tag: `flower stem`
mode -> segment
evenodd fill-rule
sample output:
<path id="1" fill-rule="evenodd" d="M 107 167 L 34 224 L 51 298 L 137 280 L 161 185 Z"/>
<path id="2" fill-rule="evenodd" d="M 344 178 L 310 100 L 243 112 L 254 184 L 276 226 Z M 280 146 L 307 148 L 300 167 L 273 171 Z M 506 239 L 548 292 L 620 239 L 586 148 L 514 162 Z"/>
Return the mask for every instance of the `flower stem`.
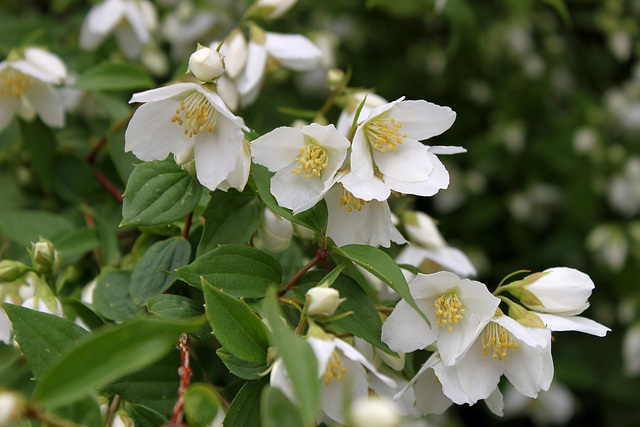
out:
<path id="1" fill-rule="evenodd" d="M 323 235 L 323 243 L 322 247 L 318 249 L 315 257 L 311 260 L 285 285 L 285 289 L 281 290 L 278 294 L 278 298 L 282 296 L 295 285 L 295 284 L 305 273 L 319 262 L 325 259 L 329 256 L 330 252 L 331 251 L 327 251 L 326 246 L 327 242 L 325 237 Z"/>
<path id="2" fill-rule="evenodd" d="M 181 365 L 178 369 L 178 373 L 180 378 L 180 384 L 178 390 L 178 394 L 177 398 L 170 421 L 163 427 L 168 427 L 181 426 L 182 424 L 184 401 L 184 395 L 189 385 L 192 372 L 190 365 L 190 359 L 188 345 L 188 337 L 186 334 L 182 334 L 178 340 L 178 345 L 181 356 Z"/>
<path id="3" fill-rule="evenodd" d="M 193 211 L 186 217 L 184 227 L 181 234 L 184 239 L 188 238 L 189 233 L 192 222 L 193 215 Z"/>
<path id="4" fill-rule="evenodd" d="M 115 414 L 120 402 L 120 396 L 116 394 L 113 399 L 106 415 L 105 424 L 105 426 L 110 427 L 112 424 Z"/>

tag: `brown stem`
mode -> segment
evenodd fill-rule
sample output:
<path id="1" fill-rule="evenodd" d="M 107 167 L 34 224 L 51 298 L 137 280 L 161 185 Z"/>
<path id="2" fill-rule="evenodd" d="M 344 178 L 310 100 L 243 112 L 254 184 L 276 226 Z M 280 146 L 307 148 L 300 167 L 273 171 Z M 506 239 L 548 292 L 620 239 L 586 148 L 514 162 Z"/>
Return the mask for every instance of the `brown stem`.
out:
<path id="1" fill-rule="evenodd" d="M 110 427 L 112 425 L 115 414 L 120 402 L 120 396 L 116 394 L 113 399 L 109 408 L 105 421 L 105 425 L 106 427 Z"/>
<path id="2" fill-rule="evenodd" d="M 118 202 L 122 203 L 123 199 L 122 192 L 101 173 L 100 171 L 93 167 L 93 173 L 95 177 L 98 181 Z"/>
<path id="3" fill-rule="evenodd" d="M 184 227 L 181 234 L 185 239 L 188 238 L 189 233 L 192 222 L 193 215 L 193 211 L 186 217 Z"/>
<path id="4" fill-rule="evenodd" d="M 107 135 L 105 134 L 98 142 L 93 148 L 89 154 L 85 157 L 86 162 L 90 164 L 94 164 L 97 156 L 100 151 L 106 146 L 107 142 Z"/>
<path id="5" fill-rule="evenodd" d="M 285 289 L 281 290 L 278 294 L 278 298 L 282 296 L 295 285 L 296 282 L 311 268 L 319 262 L 327 258 L 330 252 L 326 250 L 325 244 L 317 252 L 315 257 L 311 260 L 285 285 Z"/>
<path id="6" fill-rule="evenodd" d="M 178 390 L 178 394 L 176 402 L 174 406 L 172 415 L 169 423 L 164 425 L 163 427 L 175 427 L 182 426 L 183 411 L 184 405 L 184 395 L 189 386 L 192 373 L 190 366 L 190 362 L 188 341 L 188 337 L 186 334 L 182 334 L 178 340 L 178 345 L 181 356 L 181 365 L 178 369 L 178 373 L 180 378 L 180 384 Z"/>

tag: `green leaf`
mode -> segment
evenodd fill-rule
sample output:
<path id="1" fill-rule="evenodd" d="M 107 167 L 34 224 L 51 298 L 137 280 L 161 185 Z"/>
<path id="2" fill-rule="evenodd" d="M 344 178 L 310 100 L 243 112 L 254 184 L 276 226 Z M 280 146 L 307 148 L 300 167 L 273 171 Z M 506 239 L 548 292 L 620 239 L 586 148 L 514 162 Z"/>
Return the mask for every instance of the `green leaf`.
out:
<path id="1" fill-rule="evenodd" d="M 206 304 L 205 308 L 206 314 L 215 336 L 224 347 L 236 357 L 251 362 L 264 363 L 267 355 L 268 343 L 264 325 L 258 316 L 242 301 L 220 291 L 209 284 L 203 278 L 203 290 Z"/>
<path id="2" fill-rule="evenodd" d="M 63 265 L 70 265 L 80 260 L 87 253 L 100 246 L 100 241 L 96 229 L 84 227 L 69 231 L 61 235 L 52 241 L 56 249 L 60 252 L 61 259 Z"/>
<path id="3" fill-rule="evenodd" d="M 130 64 L 122 63 L 105 62 L 91 68 L 79 76 L 75 86 L 81 89 L 93 91 L 104 90 L 120 90 L 143 89 L 150 88 L 154 85 L 153 81 L 145 71 L 141 68 Z"/>
<path id="4" fill-rule="evenodd" d="M 98 400 L 95 396 L 90 395 L 69 405 L 57 408 L 52 412 L 57 416 L 69 421 L 73 422 L 77 425 L 85 427 L 103 427 L 103 421 Z"/>
<path id="5" fill-rule="evenodd" d="M 223 363 L 233 375 L 246 380 L 255 380 L 263 377 L 268 368 L 266 361 L 258 362 L 251 362 L 238 358 L 228 351 L 223 347 L 216 349 L 216 353 Z"/>
<path id="6" fill-rule="evenodd" d="M 295 215 L 288 209 L 279 206 L 276 200 L 270 191 L 270 180 L 273 175 L 266 167 L 253 163 L 251 166 L 251 172 L 255 182 L 261 199 L 272 210 L 290 221 L 301 225 L 321 233 L 326 231 L 328 216 L 328 212 L 326 202 L 322 200 L 316 204 L 313 208 Z"/>
<path id="7" fill-rule="evenodd" d="M 264 427 L 298 427 L 303 425 L 303 419 L 299 408 L 294 404 L 278 389 L 267 386 L 262 390 L 261 407 L 261 416 Z"/>
<path id="8" fill-rule="evenodd" d="M 176 280 L 173 276 L 160 272 L 162 270 L 173 271 L 179 267 L 184 266 L 189 260 L 191 249 L 188 241 L 181 237 L 176 236 L 156 243 L 149 247 L 142 257 L 137 263 L 132 274 L 130 293 L 134 304 L 139 305 L 145 304 L 150 298 L 160 294 L 167 290 Z"/>
<path id="9" fill-rule="evenodd" d="M 236 395 L 229 407 L 223 423 L 224 427 L 242 427 L 249 426 L 261 427 L 260 406 L 260 401 L 262 390 L 269 380 L 264 378 L 259 380 L 249 381 L 244 385 Z"/>
<path id="10" fill-rule="evenodd" d="M 94 308 L 99 315 L 110 320 L 117 321 L 121 321 L 131 317 L 143 310 L 143 308 L 136 306 L 131 297 L 130 291 L 132 271 L 121 271 L 105 268 L 97 280 L 96 286 L 94 290 L 93 303 Z"/>
<path id="11" fill-rule="evenodd" d="M 335 315 L 340 315 L 352 310 L 352 314 L 334 321 L 336 325 L 388 353 L 395 355 L 381 339 L 381 331 L 382 323 L 378 312 L 372 301 L 356 282 L 341 273 L 335 280 L 331 287 L 338 290 L 341 298 L 347 298 L 337 308 Z M 301 278 L 293 289 L 297 298 L 304 301 L 307 290 L 324 280 L 324 271 L 309 271 Z"/>
<path id="12" fill-rule="evenodd" d="M 176 349 L 156 363 L 122 377 L 105 387 L 107 392 L 119 394 L 127 402 L 143 405 L 165 417 L 169 417 L 172 413 L 180 381 L 176 371 L 181 364 L 180 352 Z"/>
<path id="13" fill-rule="evenodd" d="M 204 230 L 197 251 L 197 256 L 216 248 L 222 244 L 245 244 L 249 241 L 260 225 L 262 212 L 262 202 L 248 191 L 241 193 L 231 188 L 228 192 L 216 191 L 211 194 L 211 199 L 202 215 L 204 219 Z"/>
<path id="14" fill-rule="evenodd" d="M 51 186 L 53 169 L 56 162 L 56 151 L 57 141 L 51 129 L 41 122 L 37 117 L 34 121 L 27 122 L 19 120 L 23 146 L 29 157 L 29 160 L 43 189 L 48 192 Z"/>
<path id="15" fill-rule="evenodd" d="M 75 226 L 67 217 L 43 211 L 16 210 L 0 209 L 0 229 L 4 233 L 17 244 L 21 246 L 29 246 L 31 242 L 37 242 L 40 236 L 53 242 L 59 237 L 70 231 L 74 230 Z"/>
<path id="16" fill-rule="evenodd" d="M 152 225 L 165 224 L 184 219 L 197 205 L 200 199 L 202 188 L 197 179 L 186 172 L 171 159 L 170 160 L 146 162 L 136 165 L 128 180 L 123 201 L 123 216 L 122 225 Z"/>
<path id="17" fill-rule="evenodd" d="M 197 302 L 192 299 L 180 295 L 166 294 L 161 294 L 150 299 L 147 304 L 149 312 L 170 320 L 173 319 L 189 319 L 206 314 L 202 304 Z M 197 338 L 205 339 L 211 336 L 211 329 L 207 323 L 201 326 L 190 333 Z"/>
<path id="18" fill-rule="evenodd" d="M 320 399 L 320 384 L 318 378 L 318 364 L 314 352 L 310 345 L 292 331 L 282 320 L 282 314 L 277 302 L 275 292 L 270 292 L 264 303 L 264 314 L 272 329 L 271 340 L 277 349 L 278 356 L 282 358 L 303 414 L 305 425 L 315 425 L 316 414 Z"/>
<path id="19" fill-rule="evenodd" d="M 390 256 L 382 250 L 366 245 L 359 245 L 353 244 L 340 247 L 335 247 L 333 250 L 349 259 L 371 273 L 393 289 L 430 325 L 429 321 L 426 316 L 419 308 L 409 290 L 408 285 L 400 268 Z"/>
<path id="20" fill-rule="evenodd" d="M 34 398 L 46 407 L 52 408 L 71 403 L 91 392 L 97 387 L 102 387 L 119 378 L 142 368 L 158 360 L 174 347 L 179 335 L 197 326 L 198 322 L 170 322 L 154 318 L 141 318 L 116 326 L 108 327 L 82 341 L 53 364 L 43 375 L 34 393 Z"/>
<path id="21" fill-rule="evenodd" d="M 69 317 L 73 315 L 77 316 L 87 326 L 92 330 L 94 330 L 100 327 L 104 326 L 104 320 L 99 316 L 88 306 L 84 302 L 71 298 L 62 298 L 61 301 L 64 309 L 64 313 Z"/>
<path id="22" fill-rule="evenodd" d="M 214 287 L 236 297 L 255 298 L 262 298 L 270 286 L 282 287 L 282 267 L 273 257 L 262 251 L 257 249 L 239 245 L 223 245 L 206 253 L 187 266 L 178 269 L 177 273 L 188 283 L 201 289 L 201 277 Z"/>
<path id="23" fill-rule="evenodd" d="M 10 345 L 6 345 L 0 341 L 0 383 L 4 388 L 22 391 L 30 395 L 32 387 L 36 384 L 31 380 L 34 376 L 25 361 L 22 352 L 16 346 Z"/>
<path id="24" fill-rule="evenodd" d="M 74 345 L 82 338 L 86 336 L 88 332 L 71 321 L 51 314 L 45 313 L 6 303 L 0 304 L 11 321 L 16 339 L 36 379 L 40 379 L 50 366 L 56 362 L 64 351 Z"/>
<path id="25" fill-rule="evenodd" d="M 125 410 L 132 419 L 136 427 L 156 427 L 164 425 L 169 421 L 167 419 L 157 412 L 145 406 L 138 404 L 126 405 Z"/>

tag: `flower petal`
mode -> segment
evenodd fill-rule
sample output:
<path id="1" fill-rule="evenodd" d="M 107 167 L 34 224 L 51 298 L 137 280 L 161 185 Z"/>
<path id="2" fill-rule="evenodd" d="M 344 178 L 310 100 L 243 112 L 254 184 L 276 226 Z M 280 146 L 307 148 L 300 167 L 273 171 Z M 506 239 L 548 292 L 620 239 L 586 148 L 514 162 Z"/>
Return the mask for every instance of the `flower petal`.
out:
<path id="1" fill-rule="evenodd" d="M 267 58 L 267 52 L 264 44 L 250 41 L 248 47 L 247 60 L 243 72 L 237 77 L 237 88 L 240 95 L 245 96 L 252 92 L 259 87 L 263 79 Z"/>
<path id="2" fill-rule="evenodd" d="M 245 65 L 248 54 L 248 48 L 246 40 L 241 31 L 233 31 L 230 35 L 224 42 L 221 48 L 220 52 L 225 58 L 225 67 L 227 75 L 232 78 L 236 78 L 240 73 Z M 217 44 L 215 47 L 211 46 L 213 49 L 217 48 Z"/>
<path id="3" fill-rule="evenodd" d="M 139 56 L 142 49 L 142 42 L 139 40 L 137 35 L 132 27 L 127 25 L 121 25 L 116 27 L 114 33 L 118 43 L 118 46 L 129 60 L 135 60 Z"/>
<path id="4" fill-rule="evenodd" d="M 363 181 L 357 174 L 350 172 L 341 176 L 338 181 L 342 183 L 345 189 L 350 192 L 356 197 L 367 201 L 371 200 L 386 201 L 391 195 L 389 187 L 385 185 L 385 183 L 374 177 L 368 181 Z"/>
<path id="5" fill-rule="evenodd" d="M 150 41 L 151 37 L 147 23 L 141 9 L 143 3 L 138 4 L 130 2 L 125 2 L 124 14 L 130 25 L 130 27 L 135 36 L 137 41 L 142 45 L 146 44 Z M 155 9 L 147 3 L 146 10 L 151 12 L 153 14 L 155 13 Z"/>
<path id="6" fill-rule="evenodd" d="M 404 139 L 403 143 L 396 145 L 395 151 L 386 151 L 383 153 L 374 149 L 372 151 L 373 158 L 380 171 L 385 177 L 388 176 L 399 181 L 416 182 L 428 180 L 433 168 L 430 154 L 427 147 L 415 140 L 411 139 Z"/>
<path id="7" fill-rule="evenodd" d="M 44 123 L 52 127 L 57 127 L 59 128 L 64 126 L 64 109 L 54 89 L 49 84 L 37 81 L 36 81 L 34 85 L 24 93 L 24 96 L 34 108 Z"/>
<path id="8" fill-rule="evenodd" d="M 87 25 L 90 32 L 100 34 L 108 34 L 113 30 L 123 17 L 125 8 L 125 2 L 118 0 L 106 0 L 105 2 L 98 4 L 91 8 L 86 18 Z"/>
<path id="9" fill-rule="evenodd" d="M 171 123 L 170 117 L 179 106 L 179 101 L 171 98 L 154 102 L 148 102 L 140 106 L 135 112 L 127 127 L 125 134 L 125 151 L 131 151 L 139 159 L 144 161 L 161 160 L 165 159 L 169 153 L 180 153 L 192 147 L 193 141 L 184 135 L 184 129 L 176 123 Z"/>
<path id="10" fill-rule="evenodd" d="M 227 120 L 232 122 L 236 126 L 246 131 L 249 131 L 249 128 L 244 124 L 244 120 L 240 117 L 234 115 L 228 108 L 222 99 L 218 94 L 206 89 L 200 85 L 196 85 L 196 90 L 205 96 L 205 97 L 218 113 L 223 115 Z"/>
<path id="11" fill-rule="evenodd" d="M 21 99 L 13 96 L 0 96 L 0 132 L 9 124 L 16 113 L 19 109 L 21 104 Z"/>
<path id="12" fill-rule="evenodd" d="M 44 81 L 59 83 L 65 79 L 67 74 L 66 66 L 58 56 L 43 49 L 32 47 L 24 50 L 24 59 L 41 70 L 47 75 L 48 79 Z"/>
<path id="13" fill-rule="evenodd" d="M 449 129 L 455 120 L 456 114 L 451 108 L 441 106 L 422 100 L 412 100 L 398 103 L 385 114 L 389 116 L 395 118 L 397 122 L 402 123 L 402 132 L 407 134 L 411 138 L 418 140 L 424 140 L 440 134 Z"/>
<path id="14" fill-rule="evenodd" d="M 373 179 L 374 174 L 373 165 L 373 161 L 369 144 L 366 139 L 363 129 L 359 127 L 356 131 L 353 141 L 351 157 L 350 158 L 351 170 L 359 176 L 362 180 L 367 181 Z"/>
<path id="15" fill-rule="evenodd" d="M 590 319 L 578 316 L 563 316 L 541 313 L 535 313 L 551 331 L 576 331 L 586 333 L 600 337 L 604 337 L 610 329 Z"/>
<path id="16" fill-rule="evenodd" d="M 443 413 L 450 407 L 453 402 L 443 393 L 441 384 L 435 374 L 433 370 L 428 370 L 417 379 L 414 387 L 415 393 L 418 397 L 416 400 L 416 406 L 420 411 L 422 415 L 434 414 L 438 415 Z"/>
<path id="17" fill-rule="evenodd" d="M 298 34 L 283 34 L 267 32 L 265 36 L 265 47 L 269 54 L 281 61 L 284 67 L 298 71 L 305 71 L 313 69 L 319 66 L 322 55 L 320 49 L 307 38 Z"/>
<path id="18" fill-rule="evenodd" d="M 347 358 L 360 364 L 370 371 L 373 374 L 381 381 L 388 386 L 393 388 L 397 387 L 395 381 L 389 377 L 385 375 L 380 373 L 373 364 L 356 349 L 352 346 L 341 339 L 335 338 L 335 344 L 336 348 L 340 349 Z"/>
<path id="19" fill-rule="evenodd" d="M 182 97 L 186 98 L 186 92 L 192 92 L 197 90 L 198 84 L 194 83 L 177 83 L 133 94 L 128 103 L 143 102 L 149 102 L 158 101 L 184 94 Z"/>
<path id="20" fill-rule="evenodd" d="M 401 300 L 384 323 L 382 327 L 382 341 L 386 343 L 392 351 L 398 351 L 406 353 L 425 348 L 436 340 L 437 336 L 437 329 L 429 327 L 419 314 L 403 300 Z M 418 300 L 419 307 L 424 311 L 433 311 L 433 307 L 423 307 L 425 300 Z"/>
<path id="21" fill-rule="evenodd" d="M 300 148 L 305 145 L 304 136 L 301 129 L 283 126 L 275 129 L 251 142 L 251 152 L 255 162 L 267 167 L 270 171 L 274 172 L 290 166 L 291 164 L 300 153 Z"/>
<path id="22" fill-rule="evenodd" d="M 291 170 L 295 168 L 296 163 L 291 163 L 289 167 L 279 170 L 271 179 L 271 192 L 276 199 L 279 205 L 300 213 L 301 206 L 305 207 L 310 204 L 312 206 L 323 197 L 325 190 L 322 180 L 318 176 L 312 175 L 308 178 L 301 174 L 292 173 Z"/>

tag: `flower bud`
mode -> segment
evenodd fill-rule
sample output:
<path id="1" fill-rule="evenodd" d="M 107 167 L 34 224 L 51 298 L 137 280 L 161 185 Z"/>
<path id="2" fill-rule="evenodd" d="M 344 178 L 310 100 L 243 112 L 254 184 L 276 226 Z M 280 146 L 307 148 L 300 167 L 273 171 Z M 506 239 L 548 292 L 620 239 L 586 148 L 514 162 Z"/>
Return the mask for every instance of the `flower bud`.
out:
<path id="1" fill-rule="evenodd" d="M 22 277 L 29 269 L 26 265 L 16 261 L 6 260 L 2 260 L 0 263 L 0 282 L 12 282 Z"/>
<path id="2" fill-rule="evenodd" d="M 121 410 L 116 413 L 112 425 L 112 427 L 132 427 L 134 426 L 134 422 L 132 418 L 123 410 Z"/>
<path id="3" fill-rule="evenodd" d="M 588 275 L 572 268 L 560 267 L 545 270 L 541 273 L 536 273 L 526 277 L 522 280 L 508 285 L 507 289 L 518 298 L 530 309 L 546 313 L 569 316 L 580 314 L 589 306 L 588 300 L 594 287 L 594 283 Z M 521 291 L 521 296 L 515 295 Z"/>
<path id="4" fill-rule="evenodd" d="M 225 67 L 223 57 L 216 51 L 207 47 L 201 47 L 192 54 L 189 59 L 189 69 L 194 76 L 199 80 L 206 82 L 216 79 L 224 73 Z"/>
<path id="5" fill-rule="evenodd" d="M 343 81 L 345 75 L 344 71 L 340 69 L 334 68 L 335 69 L 330 69 L 327 74 L 327 84 L 329 88 L 333 89 L 337 88 L 339 84 Z"/>
<path id="6" fill-rule="evenodd" d="M 273 252 L 281 252 L 285 250 L 290 246 L 291 238 L 293 231 L 292 223 L 286 219 L 280 216 L 271 210 L 267 208 L 264 212 L 262 221 L 258 229 L 258 233 L 261 240 L 268 249 Z"/>
<path id="7" fill-rule="evenodd" d="M 59 256 L 52 243 L 44 239 L 40 238 L 38 242 L 34 243 L 32 249 L 33 258 L 34 262 L 34 266 L 39 273 L 55 275 L 60 262 Z"/>
<path id="8" fill-rule="evenodd" d="M 336 310 L 339 305 L 345 299 L 340 299 L 338 290 L 328 287 L 317 286 L 307 291 L 305 301 L 307 309 L 307 313 L 311 316 L 326 317 L 331 316 Z"/>
<path id="9" fill-rule="evenodd" d="M 354 402 L 351 408 L 352 425 L 355 427 L 392 427 L 399 426 L 402 421 L 401 417 L 392 401 L 375 396 L 369 397 L 361 397 Z"/>
<path id="10" fill-rule="evenodd" d="M 0 426 L 10 426 L 15 424 L 17 420 L 23 417 L 26 410 L 26 401 L 23 396 L 12 392 L 0 392 Z"/>
<path id="11" fill-rule="evenodd" d="M 437 227 L 433 219 L 428 215 L 422 212 L 416 211 L 408 211 L 404 213 L 403 218 L 404 226 L 410 240 L 426 248 L 436 249 L 445 246 L 446 244 Z"/>

